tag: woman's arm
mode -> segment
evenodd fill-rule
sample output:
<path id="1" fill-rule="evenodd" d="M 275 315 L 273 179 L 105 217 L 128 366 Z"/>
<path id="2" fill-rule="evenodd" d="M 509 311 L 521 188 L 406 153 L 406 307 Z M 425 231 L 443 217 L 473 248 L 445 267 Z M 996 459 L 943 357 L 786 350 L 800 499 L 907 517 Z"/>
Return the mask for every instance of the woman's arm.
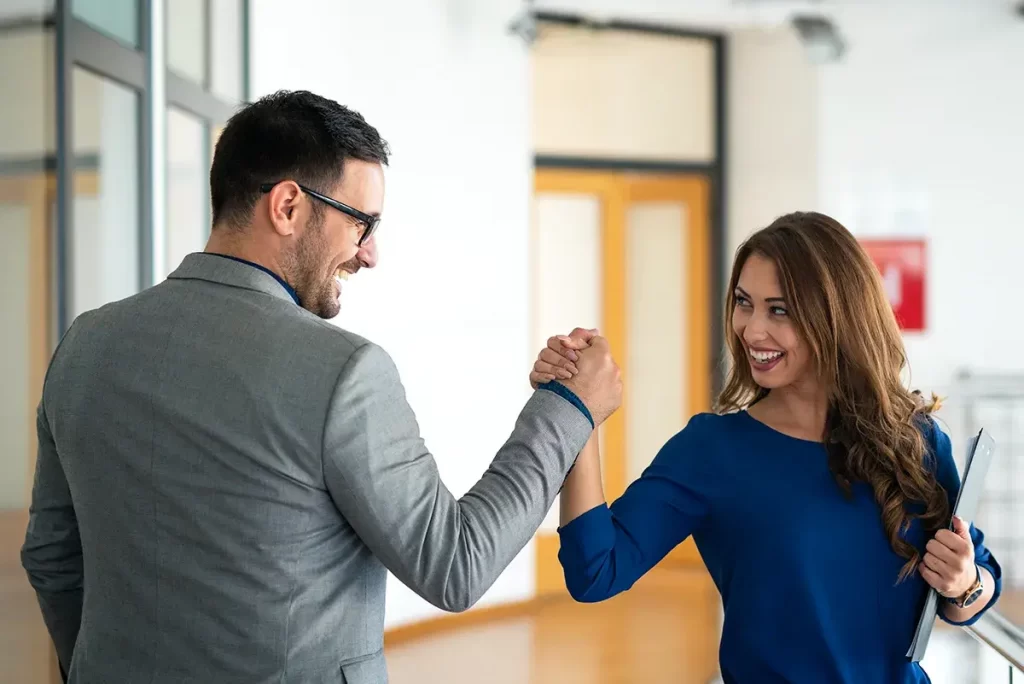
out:
<path id="1" fill-rule="evenodd" d="M 595 431 L 579 456 L 575 465 L 568 475 L 560 495 L 560 527 L 564 527 L 577 518 L 588 511 L 606 503 L 603 487 L 600 459 L 598 432 Z"/>
<path id="2" fill-rule="evenodd" d="M 592 437 L 567 480 L 562 492 L 559 558 L 570 594 L 580 602 L 602 601 L 626 590 L 703 524 L 709 510 L 706 495 L 710 479 L 705 472 L 706 461 L 701 452 L 701 421 L 695 417 L 686 428 L 666 443 L 644 473 L 609 508 L 604 502 L 596 437 Z"/>
<path id="3" fill-rule="evenodd" d="M 605 503 L 602 483 L 597 433 L 592 436 L 563 485 L 560 507 L 560 560 L 569 592 L 577 600 L 583 602 L 603 601 L 627 589 L 702 524 L 708 509 L 704 494 L 708 480 L 701 445 L 701 421 L 695 419 L 662 448 L 647 469 L 610 508 Z M 535 386 L 575 373 L 573 351 L 579 348 L 575 330 L 572 338 L 551 338 L 535 364 L 530 380 Z"/>

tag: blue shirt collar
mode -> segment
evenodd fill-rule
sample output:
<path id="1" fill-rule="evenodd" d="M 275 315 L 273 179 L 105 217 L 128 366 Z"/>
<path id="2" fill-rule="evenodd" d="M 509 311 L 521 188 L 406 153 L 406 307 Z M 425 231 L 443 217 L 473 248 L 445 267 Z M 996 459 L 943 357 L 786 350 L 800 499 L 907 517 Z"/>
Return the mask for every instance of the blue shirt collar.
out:
<path id="1" fill-rule="evenodd" d="M 207 252 L 210 255 L 232 260 L 240 263 L 245 264 L 262 271 L 266 273 L 272 277 L 282 286 L 297 305 L 302 306 L 297 293 L 283 278 L 269 269 L 261 265 L 238 257 L 222 254 Z"/>

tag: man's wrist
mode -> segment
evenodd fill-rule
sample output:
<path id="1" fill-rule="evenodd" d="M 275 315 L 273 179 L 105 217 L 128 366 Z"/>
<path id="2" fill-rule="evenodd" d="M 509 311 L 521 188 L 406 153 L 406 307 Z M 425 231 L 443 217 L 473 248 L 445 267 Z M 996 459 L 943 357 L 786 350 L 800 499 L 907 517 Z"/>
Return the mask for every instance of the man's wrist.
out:
<path id="1" fill-rule="evenodd" d="M 596 427 L 593 416 L 589 409 L 578 395 L 565 385 L 557 381 L 551 381 L 541 385 L 537 389 L 542 390 L 550 391 L 560 396 L 568 401 L 576 407 L 586 418 L 590 423 L 592 427 Z"/>

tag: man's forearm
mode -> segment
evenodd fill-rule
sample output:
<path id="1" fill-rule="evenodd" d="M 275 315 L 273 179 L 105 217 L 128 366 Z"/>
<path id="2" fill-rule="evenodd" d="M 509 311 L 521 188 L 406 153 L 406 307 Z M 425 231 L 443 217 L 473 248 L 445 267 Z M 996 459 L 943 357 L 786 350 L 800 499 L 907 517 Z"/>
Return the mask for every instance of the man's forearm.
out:
<path id="1" fill-rule="evenodd" d="M 590 425 L 575 408 L 549 392 L 540 391 L 524 411 L 511 438 L 501 449 L 480 481 L 459 502 L 461 526 L 451 565 L 438 580 L 443 581 L 447 610 L 463 610 L 476 602 L 533 536 L 542 523 L 574 458 L 579 451 Z M 570 429 L 566 422 L 570 417 L 577 426 Z"/>
<path id="2" fill-rule="evenodd" d="M 79 589 L 46 596 L 42 594 L 37 595 L 47 628 L 53 642 L 61 665 L 65 672 L 69 671 L 78 634 L 80 629 L 83 597 L 83 591 Z"/>
<path id="3" fill-rule="evenodd" d="M 436 463 L 420 437 L 418 425 L 390 356 L 369 344 L 355 353 L 346 373 L 340 379 L 324 435 L 324 473 L 333 501 L 363 542 L 400 581 L 434 605 L 448 611 L 463 611 L 476 602 L 537 531 L 564 481 L 569 468 L 593 431 L 593 423 L 571 401 L 551 391 L 536 391 L 518 417 L 510 438 L 499 450 L 481 479 L 460 499 L 456 499 L 441 480 Z"/>
<path id="4" fill-rule="evenodd" d="M 943 601 L 943 614 L 948 620 L 958 623 L 966 622 L 986 608 L 994 596 L 995 580 L 986 568 L 979 566 L 979 570 L 984 587 L 982 595 L 972 604 L 964 608 L 960 608 L 947 601 Z"/>

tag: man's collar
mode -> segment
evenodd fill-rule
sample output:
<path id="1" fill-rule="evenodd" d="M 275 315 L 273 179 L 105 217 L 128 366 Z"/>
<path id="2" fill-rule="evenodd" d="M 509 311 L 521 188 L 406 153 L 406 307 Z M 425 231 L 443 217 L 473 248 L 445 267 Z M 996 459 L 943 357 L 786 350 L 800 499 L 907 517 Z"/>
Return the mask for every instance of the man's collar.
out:
<path id="1" fill-rule="evenodd" d="M 211 253 L 196 253 L 186 256 L 181 265 L 167 277 L 171 279 L 192 279 L 203 280 L 261 292 L 280 299 L 291 301 L 301 306 L 301 302 L 295 290 L 280 276 L 264 266 L 233 256 Z"/>

